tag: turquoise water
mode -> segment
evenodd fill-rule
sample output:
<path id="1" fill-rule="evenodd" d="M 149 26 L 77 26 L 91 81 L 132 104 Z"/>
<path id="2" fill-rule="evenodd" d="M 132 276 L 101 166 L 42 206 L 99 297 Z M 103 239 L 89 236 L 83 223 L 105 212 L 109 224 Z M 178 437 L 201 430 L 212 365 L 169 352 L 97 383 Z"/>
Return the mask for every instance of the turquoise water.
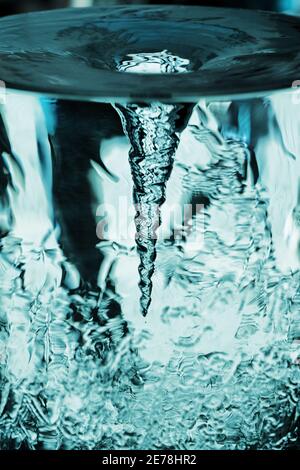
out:
<path id="1" fill-rule="evenodd" d="M 178 124 L 181 114 L 186 122 L 189 115 L 191 106 L 184 104 L 167 104 L 159 102 L 154 102 L 149 104 L 136 104 L 128 103 L 124 105 L 118 103 L 114 105 L 122 121 L 124 132 L 128 137 L 131 144 L 129 159 L 133 183 L 133 200 L 136 212 L 135 219 L 137 248 L 140 259 L 139 271 L 140 279 L 141 298 L 140 303 L 143 316 L 147 315 L 151 302 L 151 296 L 153 287 L 152 278 L 155 270 L 157 232 L 161 224 L 161 207 L 166 199 L 166 186 L 173 169 L 175 153 L 178 147 L 180 131 Z M 129 54 L 118 66 L 118 70 L 123 73 L 154 74 L 172 74 L 187 73 L 190 61 L 174 55 L 166 50 L 159 52 L 149 53 Z"/>
<path id="2" fill-rule="evenodd" d="M 282 449 L 299 447 L 300 324 L 299 320 L 300 234 L 300 118 L 297 88 L 299 20 L 264 12 L 207 8 L 123 6 L 118 8 L 72 9 L 2 19 L 0 31 L 1 84 L 0 123 L 0 449 Z M 10 90 L 10 88 L 40 92 L 40 96 Z M 286 90 L 274 95 L 263 90 Z"/>
<path id="3" fill-rule="evenodd" d="M 140 254 L 135 244 L 133 210 L 128 221 L 118 203 L 122 196 L 128 207 L 132 207 L 133 180 L 127 156 L 131 146 L 122 131 L 103 137 L 95 155 L 83 153 L 88 176 L 85 180 L 73 146 L 73 161 L 61 162 L 56 140 L 63 104 L 10 93 L 2 110 L 1 230 L 0 275 L 0 365 L 1 369 L 0 430 L 1 448 L 88 449 L 282 449 L 296 444 L 299 407 L 299 203 L 299 145 L 297 107 L 289 95 L 239 102 L 199 102 L 180 134 L 180 141 L 174 155 L 173 168 L 165 187 L 152 281 L 151 301 L 146 318 L 141 315 L 139 276 Z M 83 228 L 79 219 L 74 234 L 66 222 L 66 213 L 76 219 L 72 178 L 89 185 L 94 194 L 89 201 L 93 216 L 92 233 L 97 233 L 96 207 L 101 203 L 118 211 L 114 219 L 112 209 L 105 212 L 106 236 L 95 240 L 79 239 L 79 251 L 74 254 L 68 242 Z M 199 205 L 186 225 L 181 210 L 185 204 Z M 122 236 L 114 223 L 124 220 L 124 226 L 133 222 L 133 234 Z M 58 184 L 71 196 L 65 206 L 58 196 Z M 169 211 L 175 216 L 167 223 Z M 92 281 L 96 267 L 96 282 Z"/>

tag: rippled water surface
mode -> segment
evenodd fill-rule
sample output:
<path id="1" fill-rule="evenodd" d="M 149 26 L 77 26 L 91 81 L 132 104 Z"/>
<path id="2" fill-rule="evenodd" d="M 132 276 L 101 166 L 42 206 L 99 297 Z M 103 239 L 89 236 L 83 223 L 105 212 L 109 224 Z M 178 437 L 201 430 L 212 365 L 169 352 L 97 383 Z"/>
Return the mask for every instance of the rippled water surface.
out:
<path id="1" fill-rule="evenodd" d="M 187 126 L 179 132 L 180 142 L 174 155 L 173 170 L 166 184 L 152 283 L 151 302 L 146 319 L 141 315 L 139 277 L 140 253 L 133 236 L 124 235 L 117 225 L 124 219 L 123 229 L 134 218 L 135 212 L 126 218 L 119 202 L 121 196 L 131 208 L 133 184 L 128 157 L 130 146 L 113 106 L 59 102 L 10 93 L 2 110 L 1 140 L 0 341 L 0 430 L 1 448 L 85 449 L 281 449 L 296 445 L 299 407 L 299 276 L 299 209 L 300 205 L 299 120 L 292 97 L 284 95 L 268 98 L 218 103 L 202 101 L 194 108 Z M 99 204 L 106 204 L 105 237 L 99 237 Z M 201 209 L 191 211 L 189 224 L 183 224 L 181 209 L 186 203 Z M 171 224 L 165 223 L 171 206 L 174 214 Z"/>

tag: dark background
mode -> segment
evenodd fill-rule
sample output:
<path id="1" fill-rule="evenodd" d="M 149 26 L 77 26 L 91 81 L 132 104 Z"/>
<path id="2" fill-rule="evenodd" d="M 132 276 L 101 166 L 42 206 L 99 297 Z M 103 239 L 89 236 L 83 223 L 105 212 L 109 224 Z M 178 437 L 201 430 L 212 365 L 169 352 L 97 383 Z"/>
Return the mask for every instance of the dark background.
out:
<path id="1" fill-rule="evenodd" d="M 174 0 L 169 1 L 163 0 L 91 0 L 0 0 L 0 16 L 37 10 L 45 10 L 55 8 L 61 8 L 71 6 L 113 5 L 120 4 L 139 4 L 143 3 L 148 4 L 174 4 L 197 5 L 221 6 L 226 7 L 251 8 L 281 11 L 287 10 L 297 12 L 300 8 L 300 0 L 188 0 L 190 1 Z"/>

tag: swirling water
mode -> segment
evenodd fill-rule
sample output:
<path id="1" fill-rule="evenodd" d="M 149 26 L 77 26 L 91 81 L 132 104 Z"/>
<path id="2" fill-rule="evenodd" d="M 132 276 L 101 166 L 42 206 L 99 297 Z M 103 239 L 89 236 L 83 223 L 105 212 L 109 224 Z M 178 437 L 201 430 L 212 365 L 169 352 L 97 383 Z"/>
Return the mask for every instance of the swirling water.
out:
<path id="1" fill-rule="evenodd" d="M 125 132 L 128 136 L 132 146 L 129 156 L 134 187 L 133 197 L 136 208 L 136 225 L 137 233 L 136 240 L 141 263 L 139 267 L 141 295 L 141 309 L 143 316 L 147 315 L 151 301 L 152 287 L 152 278 L 155 267 L 157 230 L 161 224 L 160 209 L 165 200 L 166 184 L 172 172 L 175 154 L 179 141 L 177 122 L 180 114 L 188 114 L 189 105 L 167 104 L 158 102 L 147 104 L 116 104 L 115 108 L 119 112 Z M 118 65 L 119 72 L 140 73 L 186 73 L 190 61 L 174 55 L 165 50 L 160 52 L 131 54 Z"/>
<path id="2" fill-rule="evenodd" d="M 1 369 L 0 436 L 1 448 L 84 449 L 282 449 L 296 444 L 299 409 L 299 219 L 299 120 L 288 95 L 240 102 L 199 102 L 180 138 L 161 211 L 161 237 L 157 239 L 151 310 L 145 319 L 140 315 L 138 280 L 139 257 L 133 240 L 122 243 L 113 239 L 113 229 L 109 240 L 98 240 L 97 249 L 101 254 L 97 283 L 86 282 L 79 265 L 68 255 L 63 236 L 65 228 L 60 218 L 59 204 L 53 196 L 52 162 L 56 160 L 49 139 L 54 124 L 50 117 L 51 102 L 11 94 L 8 98 L 1 125 L 1 209 L 0 296 L 0 365 Z M 129 146 L 125 136 L 103 138 L 101 145 L 102 166 L 95 161 L 90 164 L 89 182 L 93 187 L 113 204 L 122 193 L 131 201 L 132 184 L 127 157 Z M 202 210 L 191 215 L 192 229 L 179 238 L 173 236 L 183 219 L 169 227 L 165 222 L 164 212 L 168 203 L 182 206 L 185 202 L 200 203 Z M 204 240 L 200 247 L 192 243 L 195 230 Z M 78 172 L 74 158 L 70 171 Z"/>

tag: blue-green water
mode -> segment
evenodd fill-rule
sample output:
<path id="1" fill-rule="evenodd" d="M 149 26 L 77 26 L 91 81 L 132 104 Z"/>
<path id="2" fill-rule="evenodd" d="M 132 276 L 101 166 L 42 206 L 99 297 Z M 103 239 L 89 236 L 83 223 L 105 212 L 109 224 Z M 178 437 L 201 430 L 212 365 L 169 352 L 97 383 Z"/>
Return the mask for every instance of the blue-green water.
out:
<path id="1" fill-rule="evenodd" d="M 54 215 L 58 204 L 51 195 L 51 153 L 46 130 L 45 111 L 51 104 L 43 105 L 35 98 L 11 94 L 3 114 L 12 148 L 11 153 L 2 151 L 2 226 L 0 276 L 1 372 L 0 430 L 1 448 L 86 449 L 282 449 L 296 442 L 299 401 L 299 231 L 298 218 L 299 148 L 296 117 L 286 112 L 294 106 L 289 96 L 229 103 L 199 103 L 182 133 L 170 178 L 166 186 L 166 202 L 161 208 L 161 235 L 156 242 L 156 256 L 150 307 L 146 320 L 140 313 L 139 258 L 134 239 L 114 240 L 114 227 L 107 213 L 107 225 L 112 229 L 106 240 L 98 240 L 96 251 L 101 253 L 97 285 L 85 281 L 78 265 L 69 259 L 62 241 L 64 227 Z M 101 158 L 109 174 L 94 161 L 89 163 L 89 181 L 99 202 L 108 201 L 115 208 L 121 195 L 132 205 L 132 181 L 127 157 L 129 144 L 125 135 L 102 139 Z M 175 204 L 175 210 L 191 201 L 202 203 L 202 211 L 192 215 L 191 230 L 181 237 L 171 237 L 182 219 L 180 213 L 171 227 L 164 223 L 169 204 Z M 43 163 L 36 151 L 36 138 L 44 144 Z M 261 133 L 262 115 L 267 118 L 268 132 Z M 239 121 L 229 122 L 235 106 L 238 111 Z M 199 233 L 202 244 L 194 245 L 195 231 Z M 18 119 L 17 109 L 27 115 L 27 120 Z"/>
<path id="2" fill-rule="evenodd" d="M 299 94 L 286 92 L 297 85 L 299 20 L 263 12 L 206 8 L 128 7 L 66 10 L 1 19 L 0 190 L 0 449 L 284 449 L 298 446 L 299 402 L 300 324 L 299 320 L 300 234 L 299 222 L 300 186 Z M 7 90 L 3 87 L 42 92 L 40 96 Z M 286 90 L 274 96 L 262 90 Z"/>
<path id="3" fill-rule="evenodd" d="M 180 114 L 184 114 L 186 122 L 191 106 L 181 104 L 167 104 L 160 102 L 153 102 L 149 104 L 136 104 L 128 103 L 124 105 L 118 103 L 114 106 L 120 116 L 125 133 L 128 137 L 131 144 L 129 159 L 133 183 L 133 201 L 135 205 L 136 214 L 135 219 L 137 247 L 140 259 L 139 271 L 140 277 L 141 301 L 141 309 L 143 316 L 147 315 L 151 302 L 151 296 L 153 287 L 152 280 L 155 268 L 157 231 L 161 224 L 161 207 L 164 203 L 166 198 L 166 186 L 173 169 L 175 153 L 178 147 L 180 131 L 177 124 Z M 189 60 L 174 55 L 166 50 L 160 52 L 131 54 L 117 65 L 120 72 L 144 74 L 175 74 L 188 72 Z"/>

